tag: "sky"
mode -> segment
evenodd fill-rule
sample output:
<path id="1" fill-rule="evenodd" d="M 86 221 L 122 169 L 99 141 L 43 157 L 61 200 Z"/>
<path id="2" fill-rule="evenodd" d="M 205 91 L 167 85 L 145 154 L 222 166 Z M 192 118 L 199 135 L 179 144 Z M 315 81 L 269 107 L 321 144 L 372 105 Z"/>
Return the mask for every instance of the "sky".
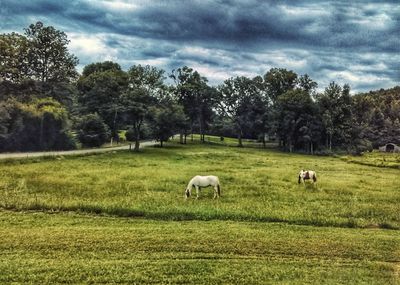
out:
<path id="1" fill-rule="evenodd" d="M 174 69 L 185 66 L 191 67 L 207 78 L 210 84 L 216 86 L 231 77 L 264 75 L 270 68 L 285 68 L 300 74 L 307 74 L 319 84 L 318 90 L 323 90 L 332 80 L 340 84 L 350 84 L 353 93 L 392 87 L 400 84 L 400 0 L 386 1 L 356 0 L 352 1 L 304 0 L 291 1 L 225 0 L 130 0 L 0 0 L 0 33 L 25 33 L 23 29 L 38 21 L 65 32 L 70 40 L 69 51 L 79 58 L 78 72 L 87 64 L 109 60 L 119 63 L 125 71 L 134 64 L 149 65 L 164 69 L 167 75 Z"/>

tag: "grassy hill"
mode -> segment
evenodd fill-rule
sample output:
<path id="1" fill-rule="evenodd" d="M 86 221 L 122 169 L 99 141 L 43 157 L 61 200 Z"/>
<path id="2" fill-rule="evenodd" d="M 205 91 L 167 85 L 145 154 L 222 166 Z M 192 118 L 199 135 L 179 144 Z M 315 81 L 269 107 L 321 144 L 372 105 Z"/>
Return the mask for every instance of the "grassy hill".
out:
<path id="1" fill-rule="evenodd" d="M 0 282 L 34 283 L 77 282 L 91 283 L 224 284 L 306 283 L 345 284 L 398 284 L 400 265 L 400 182 L 398 169 L 382 168 L 352 163 L 337 158 L 309 156 L 283 153 L 270 149 L 240 148 L 192 143 L 186 146 L 171 144 L 166 148 L 148 148 L 139 153 L 124 151 L 90 156 L 64 157 L 0 162 L 0 235 L 1 239 Z M 223 198 L 214 201 L 211 188 L 202 189 L 201 198 L 184 200 L 184 189 L 191 176 L 212 174 L 220 177 Z M 297 172 L 302 169 L 316 169 L 319 179 L 317 185 L 297 185 Z"/>

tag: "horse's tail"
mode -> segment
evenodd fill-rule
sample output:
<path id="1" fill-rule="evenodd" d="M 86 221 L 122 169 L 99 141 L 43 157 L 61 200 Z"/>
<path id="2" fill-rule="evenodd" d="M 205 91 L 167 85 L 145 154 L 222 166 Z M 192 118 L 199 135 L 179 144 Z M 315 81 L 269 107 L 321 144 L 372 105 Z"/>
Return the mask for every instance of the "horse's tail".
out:
<path id="1" fill-rule="evenodd" d="M 314 171 L 313 180 L 315 183 L 317 180 L 317 176 L 315 172 Z"/>
<path id="2" fill-rule="evenodd" d="M 218 183 L 217 188 L 219 198 L 221 196 L 220 191 L 220 186 Z"/>

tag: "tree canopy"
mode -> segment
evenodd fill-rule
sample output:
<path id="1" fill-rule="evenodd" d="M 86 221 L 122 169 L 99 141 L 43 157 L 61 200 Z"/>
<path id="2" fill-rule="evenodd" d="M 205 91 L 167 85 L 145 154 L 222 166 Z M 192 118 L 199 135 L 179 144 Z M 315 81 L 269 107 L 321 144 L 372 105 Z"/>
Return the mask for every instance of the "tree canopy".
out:
<path id="1" fill-rule="evenodd" d="M 179 133 L 183 144 L 189 134 L 199 133 L 203 142 L 206 133 L 222 136 L 236 136 L 241 147 L 243 138 L 255 138 L 265 143 L 267 138 L 274 139 L 285 151 L 330 152 L 338 149 L 358 153 L 391 142 L 400 144 L 400 86 L 350 96 L 350 85 L 332 82 L 323 89 L 318 89 L 318 84 L 307 74 L 298 74 L 294 71 L 283 68 L 272 68 L 252 78 L 241 76 L 229 78 L 218 86 L 211 86 L 206 77 L 193 68 L 185 66 L 174 69 L 167 77 L 165 71 L 154 66 L 133 64 L 125 70 L 119 63 L 111 61 L 96 62 L 86 65 L 79 75 L 76 69 L 79 60 L 68 50 L 69 39 L 64 32 L 38 22 L 26 28 L 23 33 L 0 34 L 0 151 L 67 149 L 76 147 L 80 143 L 86 146 L 99 146 L 109 139 L 119 141 L 121 130 L 129 130 L 129 139 L 135 140 L 135 150 L 139 149 L 141 138 L 153 138 L 165 143 L 170 136 Z"/>

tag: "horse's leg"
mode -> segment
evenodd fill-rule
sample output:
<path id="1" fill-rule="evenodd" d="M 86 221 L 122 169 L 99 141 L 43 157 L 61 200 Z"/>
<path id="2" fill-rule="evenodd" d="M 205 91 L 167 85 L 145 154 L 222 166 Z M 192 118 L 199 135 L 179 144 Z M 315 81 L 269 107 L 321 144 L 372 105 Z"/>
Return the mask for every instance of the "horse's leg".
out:
<path id="1" fill-rule="evenodd" d="M 196 185 L 195 187 L 196 189 L 196 199 L 200 198 L 199 197 L 199 191 L 200 187 Z"/>
<path id="2" fill-rule="evenodd" d="M 212 187 L 214 188 L 214 195 L 213 199 L 217 198 L 218 196 L 218 187 L 216 186 Z"/>

